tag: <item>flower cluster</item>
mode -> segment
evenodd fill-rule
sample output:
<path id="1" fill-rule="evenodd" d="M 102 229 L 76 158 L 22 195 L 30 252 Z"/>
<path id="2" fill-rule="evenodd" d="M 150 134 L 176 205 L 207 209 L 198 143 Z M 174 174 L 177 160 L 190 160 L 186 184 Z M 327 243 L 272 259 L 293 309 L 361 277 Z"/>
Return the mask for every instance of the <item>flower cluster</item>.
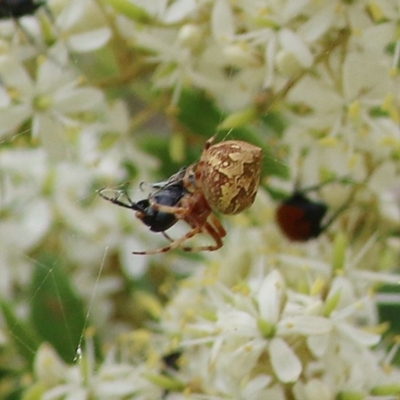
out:
<path id="1" fill-rule="evenodd" d="M 398 275 L 393 273 L 399 259 L 400 194 L 399 33 L 400 6 L 395 0 L 262 0 L 49 0 L 33 6 L 32 13 L 14 19 L 0 7 L 0 229 L 1 292 L 0 313 L 1 361 L 10 368 L 0 380 L 0 397 L 25 390 L 24 399 L 228 399 L 397 399 L 400 392 L 396 355 L 398 348 L 378 312 L 376 291 L 383 285 L 394 285 L 394 294 L 386 296 L 398 310 Z M 198 159 L 205 140 L 220 129 L 226 137 L 253 142 L 264 150 L 261 186 L 254 205 L 245 213 L 223 220 L 227 235 L 219 252 L 194 255 L 175 250 L 158 256 L 133 256 L 131 251 L 161 248 L 166 238 L 151 232 L 128 210 L 116 207 L 97 196 L 100 189 L 127 193 L 135 201 L 147 198 L 145 182 L 161 181 Z M 329 182 L 311 193 L 326 205 L 333 222 L 319 237 L 304 243 L 292 243 L 278 229 L 274 215 L 278 202 L 293 191 L 315 186 Z M 169 237 L 181 237 L 186 225 L 177 223 Z M 191 241 L 205 243 L 199 234 Z"/>
<path id="2" fill-rule="evenodd" d="M 200 399 L 286 399 L 289 392 L 291 399 L 364 399 L 370 396 L 395 399 L 399 390 L 398 383 L 400 372 L 389 367 L 390 357 L 383 351 L 371 350 L 380 340 L 374 298 L 365 289 L 390 277 L 367 277 L 351 259 L 341 258 L 339 247 L 333 255 L 339 267 L 307 257 L 307 252 L 297 258 L 280 252 L 267 256 L 260 256 L 252 249 L 239 261 L 229 259 L 231 249 L 238 245 L 233 239 L 230 246 L 205 269 L 198 271 L 186 280 L 162 314 L 158 328 L 162 335 L 139 330 L 121 342 L 119 351 L 111 351 L 107 360 L 99 371 L 89 370 L 87 379 L 77 379 L 79 366 L 70 367 L 62 366 L 65 372 L 54 377 L 59 358 L 46 347 L 39 351 L 36 362 L 37 381 L 46 398 L 59 398 L 61 394 L 67 398 L 81 392 L 96 398 L 127 398 L 150 399 L 163 395 L 167 399 L 195 398 Z M 92 359 L 86 355 L 86 362 L 93 363 Z"/>

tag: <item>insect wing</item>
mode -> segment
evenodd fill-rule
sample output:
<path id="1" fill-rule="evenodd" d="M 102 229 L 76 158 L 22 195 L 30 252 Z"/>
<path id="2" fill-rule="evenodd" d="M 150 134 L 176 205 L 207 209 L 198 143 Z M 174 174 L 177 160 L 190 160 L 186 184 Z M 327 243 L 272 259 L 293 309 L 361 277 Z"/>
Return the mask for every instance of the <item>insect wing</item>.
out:
<path id="1" fill-rule="evenodd" d="M 171 186 L 182 186 L 183 188 L 183 179 L 187 168 L 183 167 L 176 173 L 169 178 L 167 180 L 150 184 L 150 187 L 161 190 L 166 189 Z"/>

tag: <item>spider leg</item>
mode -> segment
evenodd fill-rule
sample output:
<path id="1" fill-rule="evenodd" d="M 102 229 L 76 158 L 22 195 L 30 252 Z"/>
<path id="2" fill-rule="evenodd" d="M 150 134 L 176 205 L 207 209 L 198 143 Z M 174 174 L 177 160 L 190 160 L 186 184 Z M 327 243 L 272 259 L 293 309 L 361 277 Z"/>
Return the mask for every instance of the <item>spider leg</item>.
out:
<path id="1" fill-rule="evenodd" d="M 190 247 L 182 247 L 183 250 L 187 252 L 213 251 L 217 250 L 223 246 L 222 238 L 226 235 L 226 232 L 218 220 L 218 227 L 214 227 L 211 223 L 207 222 L 203 226 L 201 231 L 206 234 L 210 235 L 214 239 L 215 243 L 214 245 L 210 245 Z M 224 232 L 224 235 L 221 235 L 220 228 L 222 228 Z"/>
<path id="2" fill-rule="evenodd" d="M 217 136 L 217 133 L 212 136 L 206 141 L 205 146 L 203 151 L 204 151 L 210 148 L 215 140 Z"/>
<path id="3" fill-rule="evenodd" d="M 180 246 L 183 242 L 189 239 L 197 234 L 202 231 L 202 226 L 198 226 L 193 228 L 183 236 L 171 242 L 171 244 L 165 247 L 159 249 L 147 251 L 142 251 L 132 252 L 132 254 L 138 255 L 155 254 L 164 253 L 169 251 Z"/>
<path id="4" fill-rule="evenodd" d="M 216 215 L 212 213 L 209 218 L 210 218 L 212 223 L 218 234 L 221 238 L 225 237 L 227 233 L 225 229 Z"/>
<path id="5" fill-rule="evenodd" d="M 152 201 L 150 201 L 150 203 L 155 210 L 166 213 L 173 214 L 179 219 L 184 219 L 184 218 L 188 213 L 188 208 L 184 207 L 174 206 L 169 206 L 161 204 L 156 203 Z"/>

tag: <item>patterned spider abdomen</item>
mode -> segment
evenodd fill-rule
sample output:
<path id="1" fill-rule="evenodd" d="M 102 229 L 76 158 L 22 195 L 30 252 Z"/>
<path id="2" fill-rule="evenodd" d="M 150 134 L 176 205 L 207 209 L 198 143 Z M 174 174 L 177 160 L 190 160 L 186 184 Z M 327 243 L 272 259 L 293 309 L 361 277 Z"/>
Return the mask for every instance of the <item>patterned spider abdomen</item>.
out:
<path id="1" fill-rule="evenodd" d="M 231 215 L 239 213 L 250 207 L 253 203 L 259 186 L 261 169 L 261 163 L 263 155 L 262 149 L 251 144 L 242 141 L 230 140 L 213 145 L 203 151 L 198 167 L 199 181 L 205 197 L 211 208 L 223 214 Z"/>

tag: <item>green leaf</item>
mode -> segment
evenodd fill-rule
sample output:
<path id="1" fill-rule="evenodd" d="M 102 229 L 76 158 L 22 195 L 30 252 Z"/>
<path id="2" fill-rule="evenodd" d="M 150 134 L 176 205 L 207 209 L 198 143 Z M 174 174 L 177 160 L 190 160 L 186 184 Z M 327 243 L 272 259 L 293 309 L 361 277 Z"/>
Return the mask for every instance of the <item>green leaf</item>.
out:
<path id="1" fill-rule="evenodd" d="M 220 110 L 215 105 L 212 100 L 205 95 L 202 91 L 192 90 L 183 90 L 178 103 L 179 112 L 177 117 L 180 123 L 184 125 L 194 133 L 204 137 L 209 138 L 217 132 L 217 128 L 223 117 Z"/>
<path id="2" fill-rule="evenodd" d="M 77 349 L 80 343 L 82 334 L 86 326 L 85 312 L 82 302 L 74 291 L 67 274 L 59 260 L 51 256 L 43 256 L 36 265 L 33 277 L 31 291 L 32 304 L 31 305 L 31 318 L 32 324 L 40 334 L 42 338 L 52 344 L 62 358 L 67 362 L 72 362 L 75 357 Z"/>
<path id="3" fill-rule="evenodd" d="M 346 250 L 348 246 L 348 242 L 347 237 L 345 233 L 340 232 L 336 236 L 334 242 L 333 263 L 332 262 L 333 269 L 336 273 L 344 269 L 345 260 L 346 256 Z"/>
<path id="4" fill-rule="evenodd" d="M 0 308 L 9 331 L 10 337 L 18 348 L 19 352 L 30 365 L 33 363 L 35 354 L 41 342 L 41 340 L 34 329 L 26 322 L 18 319 L 11 304 L 4 300 L 0 300 Z"/>
<path id="5" fill-rule="evenodd" d="M 161 137 L 157 134 L 148 134 L 145 136 L 138 138 L 139 145 L 141 149 L 157 158 L 160 162 L 159 170 L 160 174 L 159 178 L 162 180 L 177 172 L 182 166 L 186 166 L 191 164 L 198 160 L 198 157 L 201 152 L 201 146 L 186 146 L 185 149 L 184 160 L 181 162 L 176 162 L 171 151 L 171 139 L 168 137 Z"/>
<path id="6" fill-rule="evenodd" d="M 229 115 L 223 120 L 219 126 L 219 130 L 225 130 L 234 129 L 246 125 L 246 124 L 254 121 L 257 117 L 257 111 L 253 108 L 246 108 L 248 109 L 241 110 L 233 113 Z"/>
<path id="7" fill-rule="evenodd" d="M 377 386 L 376 386 L 370 390 L 372 395 L 383 396 L 391 396 L 396 395 L 396 396 L 400 395 L 400 384 L 388 384 L 384 385 L 385 384 Z"/>
<path id="8" fill-rule="evenodd" d="M 36 382 L 36 383 L 30 386 L 23 394 L 23 396 L 18 397 L 18 399 L 25 400 L 39 400 L 43 398 L 43 394 L 45 393 L 47 389 L 46 385 L 42 382 Z"/>
<path id="9" fill-rule="evenodd" d="M 13 391 L 8 394 L 7 395 L 5 399 L 6 400 L 21 400 L 23 397 L 24 393 L 24 389 L 22 388 L 15 388 Z"/>
<path id="10" fill-rule="evenodd" d="M 184 387 L 185 389 L 185 384 L 177 379 L 176 378 L 163 375 L 159 374 L 152 374 L 148 373 L 142 375 L 149 380 L 149 381 L 162 388 L 178 392 L 183 391 Z"/>
<path id="11" fill-rule="evenodd" d="M 389 339 L 389 343 L 391 343 L 391 346 L 397 346 L 397 339 L 392 338 L 397 338 L 400 333 L 400 321 L 399 317 L 400 313 L 400 305 L 397 300 L 391 302 L 390 298 L 395 299 L 399 297 L 400 291 L 400 285 L 386 284 L 379 288 L 378 293 L 385 294 L 388 299 L 388 302 L 380 301 L 378 304 L 379 319 L 381 323 L 389 323 L 389 329 L 385 336 Z M 400 353 L 397 351 L 392 361 L 392 363 L 398 367 L 400 364 Z"/>
<path id="12" fill-rule="evenodd" d="M 117 11 L 129 18 L 138 22 L 144 23 L 148 23 L 151 19 L 150 15 L 142 8 L 127 0 L 104 0 Z"/>
<path id="13" fill-rule="evenodd" d="M 235 119 L 235 115 L 239 117 L 243 115 L 239 112 L 229 118 L 225 119 L 224 115 L 206 95 L 202 91 L 188 90 L 184 90 L 180 96 L 178 118 L 179 122 L 196 134 L 209 138 L 217 133 L 221 122 L 224 120 L 226 123 Z M 262 176 L 278 176 L 284 179 L 288 179 L 289 175 L 288 167 L 285 163 L 278 159 L 269 146 L 268 141 L 265 137 L 264 132 L 246 127 L 240 126 L 234 129 L 224 130 L 220 129 L 217 141 L 226 139 L 242 140 L 258 146 L 263 149 L 264 155 L 262 166 Z M 267 127 L 268 121 L 272 123 L 267 130 L 266 134 L 271 135 L 271 131 L 274 127 L 282 129 L 283 123 L 276 115 L 272 119 L 263 118 L 263 126 Z M 196 160 L 201 155 L 201 149 L 200 149 Z"/>
<path id="14" fill-rule="evenodd" d="M 278 138 L 281 138 L 287 124 L 285 122 L 282 115 L 276 112 L 271 111 L 261 117 L 261 121 L 263 124 L 268 130 L 268 132 Z"/>
<path id="15" fill-rule="evenodd" d="M 364 400 L 365 398 L 365 394 L 361 392 L 352 392 L 346 391 L 348 392 L 342 392 L 338 394 L 337 400 Z"/>

